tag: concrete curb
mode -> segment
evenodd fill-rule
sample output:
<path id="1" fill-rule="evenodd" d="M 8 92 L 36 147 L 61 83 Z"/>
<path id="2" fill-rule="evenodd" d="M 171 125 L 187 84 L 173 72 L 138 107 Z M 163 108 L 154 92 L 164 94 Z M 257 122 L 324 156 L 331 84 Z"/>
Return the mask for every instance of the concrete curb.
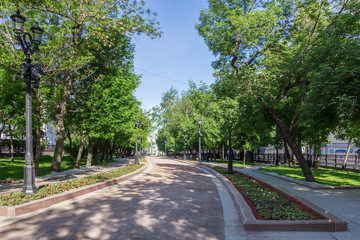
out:
<path id="1" fill-rule="evenodd" d="M 255 179 L 265 185 L 275 189 L 287 196 L 293 197 L 314 211 L 329 219 L 326 220 L 257 220 L 253 214 L 249 206 L 245 200 L 242 196 L 228 179 L 227 179 L 221 174 L 209 168 L 204 167 L 209 171 L 215 175 L 223 184 L 229 192 L 236 206 L 244 225 L 244 230 L 257 231 L 315 231 L 324 232 L 347 231 L 347 223 L 341 219 L 324 210 L 305 200 L 299 197 L 294 194 L 290 194 L 278 188 L 264 182 L 251 176 L 251 178 Z M 240 173 L 244 175 L 246 174 Z"/>
<path id="2" fill-rule="evenodd" d="M 46 208 L 50 207 L 61 202 L 81 196 L 104 188 L 114 185 L 134 177 L 142 173 L 150 166 L 148 162 L 141 168 L 133 172 L 115 179 L 110 180 L 105 182 L 95 184 L 85 187 L 61 194 L 56 195 L 42 199 L 33 201 L 12 207 L 0 206 L 0 216 L 5 217 L 16 217 L 21 215 L 26 214 Z"/>

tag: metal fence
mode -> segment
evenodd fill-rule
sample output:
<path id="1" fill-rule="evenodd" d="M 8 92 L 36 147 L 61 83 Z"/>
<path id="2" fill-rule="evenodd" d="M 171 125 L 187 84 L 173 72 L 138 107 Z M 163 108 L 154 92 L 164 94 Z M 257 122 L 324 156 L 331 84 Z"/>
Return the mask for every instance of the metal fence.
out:
<path id="1" fill-rule="evenodd" d="M 320 166 L 338 167 L 342 167 L 345 158 L 345 154 L 333 154 L 329 155 L 321 155 L 320 158 Z M 255 158 L 254 156 L 255 161 L 259 161 L 267 163 L 274 164 L 276 163 L 276 159 L 277 155 L 281 164 L 286 164 L 289 160 L 285 154 L 281 154 L 269 153 L 267 154 L 261 154 L 259 155 L 255 154 Z M 359 156 L 355 155 L 349 155 L 347 160 L 346 167 L 348 169 L 360 169 L 360 160 Z M 304 154 L 305 159 L 311 167 L 315 165 L 315 161 L 317 156 L 308 154 Z"/>

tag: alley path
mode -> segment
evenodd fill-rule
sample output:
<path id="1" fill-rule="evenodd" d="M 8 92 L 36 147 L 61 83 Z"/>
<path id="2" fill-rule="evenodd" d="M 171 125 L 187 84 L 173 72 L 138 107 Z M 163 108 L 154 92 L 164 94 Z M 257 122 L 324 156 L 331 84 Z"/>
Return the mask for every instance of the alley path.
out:
<path id="1" fill-rule="evenodd" d="M 223 210 L 217 188 L 209 176 L 194 167 L 170 160 L 152 157 L 153 169 L 146 175 L 135 180 L 109 188 L 92 197 L 68 204 L 14 224 L 0 228 L 0 235 L 2 240 L 19 239 L 77 239 L 184 239 L 225 239 Z"/>

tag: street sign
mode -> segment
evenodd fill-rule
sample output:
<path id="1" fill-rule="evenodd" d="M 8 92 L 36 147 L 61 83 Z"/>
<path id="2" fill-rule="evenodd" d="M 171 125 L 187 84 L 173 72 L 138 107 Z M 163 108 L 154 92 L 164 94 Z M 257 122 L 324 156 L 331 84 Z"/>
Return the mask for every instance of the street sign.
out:
<path id="1" fill-rule="evenodd" d="M 306 147 L 301 147 L 301 150 L 303 154 L 305 153 L 306 149 Z"/>

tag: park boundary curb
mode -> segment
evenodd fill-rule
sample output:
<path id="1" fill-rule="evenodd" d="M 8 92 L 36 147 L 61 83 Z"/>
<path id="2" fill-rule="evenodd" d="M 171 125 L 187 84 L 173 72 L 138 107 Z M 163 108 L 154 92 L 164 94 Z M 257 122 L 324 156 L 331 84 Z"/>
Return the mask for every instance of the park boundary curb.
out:
<path id="1" fill-rule="evenodd" d="M 146 164 L 141 168 L 133 172 L 115 179 L 109 180 L 105 182 L 95 184 L 78 189 L 60 194 L 45 198 L 33 201 L 19 205 L 10 207 L 6 206 L 0 206 L 0 217 L 9 217 L 11 218 L 48 208 L 56 204 L 90 193 L 119 183 L 132 178 L 144 172 L 149 168 L 150 164 L 146 160 Z"/>

